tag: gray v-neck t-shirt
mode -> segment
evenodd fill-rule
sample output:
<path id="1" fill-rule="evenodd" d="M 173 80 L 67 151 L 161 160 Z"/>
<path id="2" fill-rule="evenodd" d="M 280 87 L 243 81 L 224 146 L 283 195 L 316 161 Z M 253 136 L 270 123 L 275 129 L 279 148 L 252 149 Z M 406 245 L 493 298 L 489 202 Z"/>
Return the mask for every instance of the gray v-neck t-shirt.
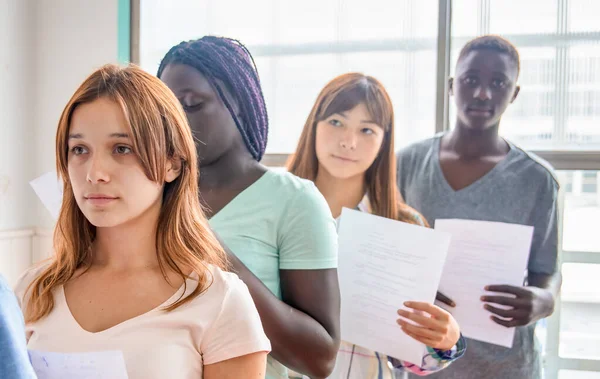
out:
<path id="1" fill-rule="evenodd" d="M 454 218 L 503 222 L 535 226 L 528 266 L 529 272 L 553 274 L 557 267 L 557 202 L 559 186 L 552 169 L 547 163 L 536 156 L 521 149 L 509 142 L 510 150 L 506 157 L 484 176 L 465 188 L 455 191 L 448 183 L 442 171 L 439 161 L 440 140 L 443 134 L 439 134 L 434 137 L 409 146 L 398 153 L 398 186 L 406 203 L 419 211 L 432 226 L 436 219 Z M 467 339 L 467 350 L 465 355 L 441 372 L 430 375 L 429 379 L 541 379 L 541 360 L 539 347 L 534 335 L 535 325 L 517 328 L 512 349 Z"/>

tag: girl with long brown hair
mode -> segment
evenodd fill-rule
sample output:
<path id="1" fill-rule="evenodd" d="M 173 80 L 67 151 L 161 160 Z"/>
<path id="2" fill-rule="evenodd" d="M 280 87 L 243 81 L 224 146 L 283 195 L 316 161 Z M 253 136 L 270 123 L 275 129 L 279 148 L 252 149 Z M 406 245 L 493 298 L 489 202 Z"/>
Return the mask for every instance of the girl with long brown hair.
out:
<path id="1" fill-rule="evenodd" d="M 391 101 L 384 87 L 375 78 L 357 73 L 350 73 L 339 76 L 328 83 L 319 95 L 307 119 L 296 151 L 288 164 L 289 171 L 298 176 L 313 181 L 326 199 L 335 218 L 339 217 L 343 207 L 360 210 L 384 217 L 409 223 L 427 226 L 425 219 L 416 211 L 404 203 L 396 186 L 396 164 L 394 152 L 394 116 Z M 405 333 L 428 345 L 428 354 L 424 356 L 420 366 L 398 361 L 392 358 L 346 342 L 341 344 L 332 378 L 392 378 L 395 370 L 405 370 L 422 375 L 438 371 L 463 354 L 464 346 L 456 321 L 448 312 L 432 304 L 414 302 L 403 305 L 418 312 L 398 309 L 399 318 L 398 323 Z"/>
<path id="2" fill-rule="evenodd" d="M 133 66 L 124 68 L 108 64 L 90 75 L 72 96 L 61 115 L 56 136 L 57 169 L 64 182 L 63 201 L 54 236 L 54 256 L 47 262 L 26 272 L 17 285 L 17 293 L 25 314 L 28 349 L 68 354 L 114 351 L 123 358 L 129 379 L 168 378 L 264 378 L 267 354 L 270 347 L 248 289 L 234 274 L 226 272 L 227 257 L 209 227 L 198 199 L 197 157 L 193 138 L 183 110 L 176 97 L 160 80 Z"/>

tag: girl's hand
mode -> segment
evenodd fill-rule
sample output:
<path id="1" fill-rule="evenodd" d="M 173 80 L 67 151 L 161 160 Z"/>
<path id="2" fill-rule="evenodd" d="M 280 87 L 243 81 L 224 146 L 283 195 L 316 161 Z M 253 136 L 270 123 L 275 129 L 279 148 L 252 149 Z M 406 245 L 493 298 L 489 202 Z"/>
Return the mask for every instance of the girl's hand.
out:
<path id="1" fill-rule="evenodd" d="M 456 344 L 460 337 L 460 329 L 456 321 L 451 314 L 439 307 L 429 303 L 421 302 L 407 302 L 403 304 L 414 311 L 398 310 L 398 314 L 403 318 L 396 320 L 406 334 L 430 347 L 441 350 L 451 350 Z M 413 321 L 408 323 L 405 319 Z"/>

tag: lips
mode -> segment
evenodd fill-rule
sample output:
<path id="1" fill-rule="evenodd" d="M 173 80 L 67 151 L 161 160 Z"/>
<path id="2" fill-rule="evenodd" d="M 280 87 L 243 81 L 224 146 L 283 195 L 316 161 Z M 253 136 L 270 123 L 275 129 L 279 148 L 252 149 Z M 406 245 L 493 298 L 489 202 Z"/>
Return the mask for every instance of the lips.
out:
<path id="1" fill-rule="evenodd" d="M 471 107 L 467 107 L 466 112 L 473 115 L 490 116 L 493 114 L 493 109 L 488 107 L 483 107 L 469 106 Z"/>
<path id="2" fill-rule="evenodd" d="M 111 203 L 118 199 L 117 197 L 109 195 L 103 194 L 90 194 L 83 197 L 91 204 L 100 206 L 101 205 L 106 205 Z"/>
<path id="3" fill-rule="evenodd" d="M 332 155 L 332 157 L 338 160 L 345 161 L 343 162 L 353 163 L 358 161 L 353 159 L 340 156 L 336 155 Z"/>

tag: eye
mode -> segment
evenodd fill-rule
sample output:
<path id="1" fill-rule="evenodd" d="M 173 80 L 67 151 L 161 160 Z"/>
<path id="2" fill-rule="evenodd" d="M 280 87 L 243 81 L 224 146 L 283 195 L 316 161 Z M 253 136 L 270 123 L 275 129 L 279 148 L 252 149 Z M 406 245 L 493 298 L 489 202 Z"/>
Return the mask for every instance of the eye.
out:
<path id="1" fill-rule="evenodd" d="M 505 88 L 507 84 L 506 85 L 506 81 L 499 79 L 495 79 L 494 81 L 493 79 L 492 85 L 497 88 Z"/>
<path id="2" fill-rule="evenodd" d="M 476 85 L 478 83 L 478 79 L 476 77 L 472 76 L 467 76 L 467 77 L 463 79 L 463 82 L 468 85 Z"/>
<path id="3" fill-rule="evenodd" d="M 375 131 L 373 129 L 369 128 L 364 128 L 360 131 L 364 134 L 369 135 L 375 134 Z"/>
<path id="4" fill-rule="evenodd" d="M 335 119 L 332 119 L 328 121 L 328 123 L 336 127 L 342 126 L 342 124 L 339 120 Z"/>
<path id="5" fill-rule="evenodd" d="M 83 154 L 87 153 L 87 149 L 81 146 L 74 146 L 74 147 L 70 149 L 70 152 L 75 155 L 77 156 Z"/>
<path id="6" fill-rule="evenodd" d="M 122 145 L 117 145 L 114 150 L 116 154 L 122 155 L 126 155 L 132 153 L 132 149 L 130 147 Z"/>

